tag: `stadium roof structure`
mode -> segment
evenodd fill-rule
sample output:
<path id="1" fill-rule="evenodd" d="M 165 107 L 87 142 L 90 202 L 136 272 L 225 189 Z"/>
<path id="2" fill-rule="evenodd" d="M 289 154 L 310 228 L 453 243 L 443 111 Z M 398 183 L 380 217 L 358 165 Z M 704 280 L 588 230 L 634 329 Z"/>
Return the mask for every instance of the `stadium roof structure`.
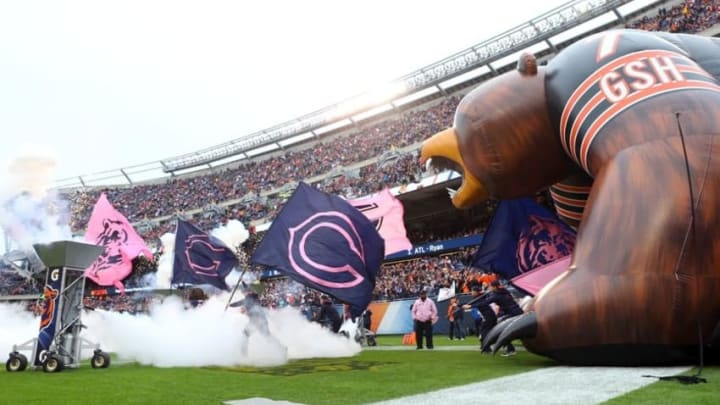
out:
<path id="1" fill-rule="evenodd" d="M 431 94 L 447 94 L 447 90 L 487 74 L 498 74 L 499 68 L 514 62 L 522 52 L 545 52 L 556 53 L 560 43 L 577 38 L 600 26 L 624 24 L 628 16 L 664 4 L 675 4 L 678 0 L 574 0 L 516 27 L 391 82 L 382 88 L 348 99 L 303 116 L 227 142 L 190 153 L 146 164 L 59 180 L 55 183 L 57 188 L 71 188 L 124 183 L 131 185 L 138 181 L 148 181 L 224 164 L 261 155 L 310 139 L 316 139 L 325 134 L 367 119 L 383 112 L 394 110 Z"/>
<path id="2" fill-rule="evenodd" d="M 405 97 L 428 87 L 438 87 L 442 82 L 485 65 L 492 70 L 490 63 L 514 53 L 519 50 L 543 41 L 547 41 L 554 35 L 613 10 L 633 0 L 580 0 L 566 4 L 512 29 L 430 65 L 402 77 L 377 90 L 363 94 L 298 118 L 261 131 L 249 134 L 226 143 L 162 161 L 165 172 L 172 172 L 202 165 L 234 155 L 251 153 L 256 149 L 288 139 L 307 132 L 317 137 L 316 131 L 322 131 L 323 127 L 347 120 L 353 123 L 353 116 L 381 106 L 395 99 Z"/>

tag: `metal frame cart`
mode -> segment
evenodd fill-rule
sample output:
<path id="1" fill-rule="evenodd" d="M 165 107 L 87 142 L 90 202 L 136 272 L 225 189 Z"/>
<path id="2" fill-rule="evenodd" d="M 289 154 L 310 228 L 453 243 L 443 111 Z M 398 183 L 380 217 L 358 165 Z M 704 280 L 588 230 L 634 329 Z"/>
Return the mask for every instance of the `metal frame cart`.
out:
<path id="1" fill-rule="evenodd" d="M 79 366 L 82 349 L 95 349 L 91 362 L 92 368 L 107 368 L 110 364 L 110 355 L 100 349 L 99 344 L 95 344 L 80 336 L 81 330 L 86 327 L 81 323 L 85 280 L 84 272 L 99 256 L 103 251 L 103 247 L 71 241 L 59 241 L 46 245 L 34 245 L 35 250 L 47 268 L 45 285 L 43 291 L 42 311 L 38 336 L 22 343 L 14 345 L 6 364 L 6 370 L 12 372 L 25 370 L 29 364 L 28 358 L 19 351 L 31 351 L 32 369 L 42 368 L 45 372 L 58 372 L 66 368 L 75 368 Z"/>

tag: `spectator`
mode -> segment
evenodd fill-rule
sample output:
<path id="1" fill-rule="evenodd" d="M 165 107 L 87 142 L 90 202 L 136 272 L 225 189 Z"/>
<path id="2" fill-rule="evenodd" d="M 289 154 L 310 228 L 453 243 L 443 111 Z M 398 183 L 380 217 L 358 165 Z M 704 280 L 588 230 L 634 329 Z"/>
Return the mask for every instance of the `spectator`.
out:
<path id="1" fill-rule="evenodd" d="M 447 312 L 447 316 L 449 323 L 449 340 L 453 340 L 456 335 L 458 340 L 464 340 L 465 335 L 464 328 L 464 308 L 458 304 L 457 299 L 458 298 L 452 297 Z"/>
<path id="2" fill-rule="evenodd" d="M 432 331 L 433 325 L 437 320 L 438 315 L 435 303 L 427 297 L 427 292 L 423 289 L 419 294 L 419 298 L 413 303 L 412 310 L 412 316 L 414 323 L 414 328 L 417 347 L 418 350 L 423 349 L 423 337 L 426 339 L 425 346 L 428 349 L 433 349 L 433 333 Z"/>

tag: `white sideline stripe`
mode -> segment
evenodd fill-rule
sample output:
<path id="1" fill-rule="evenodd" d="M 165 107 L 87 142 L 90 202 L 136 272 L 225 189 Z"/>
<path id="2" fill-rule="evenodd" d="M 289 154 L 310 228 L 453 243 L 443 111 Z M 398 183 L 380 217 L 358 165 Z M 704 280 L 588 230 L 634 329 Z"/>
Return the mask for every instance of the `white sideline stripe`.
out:
<path id="1" fill-rule="evenodd" d="M 229 405 L 304 405 L 298 403 L 280 400 L 274 400 L 266 398 L 254 397 L 256 398 L 252 398 L 240 400 L 236 400 L 226 401 L 222 404 Z"/>
<path id="2" fill-rule="evenodd" d="M 475 345 L 440 346 L 435 346 L 434 349 L 423 349 L 426 351 L 469 351 L 480 352 L 480 348 L 479 343 Z M 413 351 L 416 349 L 416 344 L 412 343 L 414 344 L 409 345 L 395 346 L 385 346 L 363 347 L 362 349 L 365 351 Z M 516 350 L 521 351 L 525 351 L 524 347 L 516 347 Z"/>
<path id="3" fill-rule="evenodd" d="M 584 405 L 600 403 L 656 382 L 658 379 L 641 377 L 645 375 L 661 376 L 676 375 L 689 370 L 691 366 L 645 368 L 635 367 L 631 368 L 611 367 L 575 367 L 559 366 L 493 379 L 477 383 L 379 402 L 373 405 L 390 405 L 411 404 L 416 405 L 449 403 L 466 404 L 539 404 L 543 405 L 556 404 L 580 404 Z"/>

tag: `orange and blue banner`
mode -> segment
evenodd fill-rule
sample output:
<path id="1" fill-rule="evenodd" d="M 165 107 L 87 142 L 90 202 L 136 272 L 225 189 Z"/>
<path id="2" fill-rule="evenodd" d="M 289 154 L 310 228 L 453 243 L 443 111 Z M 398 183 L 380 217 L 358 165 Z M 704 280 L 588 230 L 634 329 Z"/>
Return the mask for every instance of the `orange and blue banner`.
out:
<path id="1" fill-rule="evenodd" d="M 45 362 L 48 352 L 54 339 L 57 327 L 57 320 L 59 315 L 59 306 L 61 300 L 60 293 L 62 289 L 62 281 L 63 272 L 62 268 L 51 268 L 47 270 L 46 283 L 43 291 L 42 302 L 42 310 L 39 331 L 34 354 L 33 365 L 40 366 Z"/>

